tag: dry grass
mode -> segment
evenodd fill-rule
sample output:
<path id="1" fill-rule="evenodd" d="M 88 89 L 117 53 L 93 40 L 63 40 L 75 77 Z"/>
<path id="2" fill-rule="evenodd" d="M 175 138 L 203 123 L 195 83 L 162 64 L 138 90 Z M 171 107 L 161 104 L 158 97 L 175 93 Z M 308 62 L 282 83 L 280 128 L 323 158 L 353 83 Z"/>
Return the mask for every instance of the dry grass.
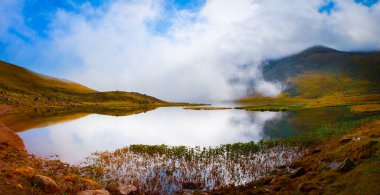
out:
<path id="1" fill-rule="evenodd" d="M 351 109 L 352 112 L 358 112 L 356 113 L 367 112 L 380 112 L 380 104 L 368 104 L 366 105 L 362 105 L 352 106 Z"/>
<path id="2" fill-rule="evenodd" d="M 319 152 L 311 152 L 300 159 L 290 164 L 290 168 L 302 167 L 306 170 L 306 174 L 296 178 L 291 178 L 289 172 L 282 168 L 277 168 L 276 171 L 268 175 L 263 179 L 248 184 L 244 186 L 234 187 L 230 187 L 218 191 L 214 191 L 215 194 L 222 194 L 226 193 L 233 194 L 260 194 L 264 193 L 281 194 L 302 194 L 298 188 L 301 183 L 309 183 L 311 187 L 309 194 L 377 194 L 380 189 L 380 121 L 378 119 L 364 124 L 356 128 L 353 132 L 343 134 L 337 137 L 333 137 L 322 141 L 312 149 L 310 151 L 318 148 Z M 331 168 L 331 164 L 341 162 L 346 158 L 351 159 L 356 165 L 353 170 L 343 173 Z M 342 137 L 354 139 L 346 143 L 340 143 Z"/>

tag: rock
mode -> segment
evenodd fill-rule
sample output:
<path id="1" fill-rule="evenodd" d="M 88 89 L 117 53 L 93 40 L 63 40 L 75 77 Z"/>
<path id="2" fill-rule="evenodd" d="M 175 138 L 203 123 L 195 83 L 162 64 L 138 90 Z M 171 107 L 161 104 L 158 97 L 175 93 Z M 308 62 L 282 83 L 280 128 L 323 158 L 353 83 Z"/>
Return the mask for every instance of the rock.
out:
<path id="1" fill-rule="evenodd" d="M 362 139 L 360 137 L 356 137 L 351 140 L 355 141 L 360 141 Z"/>
<path id="2" fill-rule="evenodd" d="M 302 168 L 298 168 L 291 172 L 291 173 L 290 177 L 293 178 L 299 177 L 305 174 L 306 173 L 305 169 L 301 167 Z"/>
<path id="3" fill-rule="evenodd" d="M 21 175 L 27 178 L 31 178 L 35 173 L 34 174 L 34 169 L 30 167 L 23 167 L 21 168 L 16 168 L 14 171 L 16 174 Z"/>
<path id="4" fill-rule="evenodd" d="M 339 142 L 340 144 L 344 144 L 349 142 L 353 139 L 349 138 L 342 138 Z"/>
<path id="5" fill-rule="evenodd" d="M 58 191 L 59 187 L 58 186 L 54 180 L 46 176 L 40 175 L 36 175 L 31 178 L 31 182 L 34 186 L 47 192 L 54 192 Z"/>
<path id="6" fill-rule="evenodd" d="M 21 190 L 23 190 L 24 189 L 22 185 L 21 184 L 17 184 L 17 188 Z"/>
<path id="7" fill-rule="evenodd" d="M 110 195 L 110 193 L 106 190 L 85 190 L 87 191 L 82 191 L 77 193 L 77 195 Z"/>
<path id="8" fill-rule="evenodd" d="M 117 189 L 118 194 L 117 192 L 117 194 L 123 195 L 127 195 L 132 193 L 137 192 L 137 187 L 132 185 L 126 185 L 122 186 L 119 186 Z"/>
<path id="9" fill-rule="evenodd" d="M 310 191 L 318 189 L 316 185 L 317 184 L 306 182 L 302 183 L 298 186 L 299 191 L 305 193 L 310 192 Z"/>
<path id="10" fill-rule="evenodd" d="M 347 172 L 353 169 L 355 166 L 354 162 L 353 162 L 348 158 L 347 157 L 337 169 L 337 171 L 342 172 Z"/>
<path id="11" fill-rule="evenodd" d="M 138 190 L 136 186 L 132 185 L 126 185 L 118 186 L 120 185 L 116 182 L 118 181 L 110 181 L 106 186 L 106 190 L 107 190 L 112 194 L 119 195 L 136 194 Z"/>
<path id="12" fill-rule="evenodd" d="M 183 189 L 193 190 L 198 189 L 202 186 L 201 185 L 200 183 L 188 182 L 184 182 L 182 185 Z"/>
<path id="13" fill-rule="evenodd" d="M 332 162 L 328 164 L 328 166 L 330 169 L 337 170 L 338 168 L 342 163 L 340 162 Z"/>

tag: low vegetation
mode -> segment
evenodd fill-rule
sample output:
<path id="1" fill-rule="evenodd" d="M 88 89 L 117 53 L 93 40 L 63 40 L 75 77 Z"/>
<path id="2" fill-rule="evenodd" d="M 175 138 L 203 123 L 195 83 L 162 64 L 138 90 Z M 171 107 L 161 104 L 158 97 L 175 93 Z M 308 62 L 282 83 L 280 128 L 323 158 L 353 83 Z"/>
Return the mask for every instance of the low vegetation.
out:
<path id="1" fill-rule="evenodd" d="M 285 167 L 289 166 L 311 150 L 327 140 L 335 140 L 344 135 L 352 132 L 356 129 L 373 121 L 379 121 L 380 117 L 375 116 L 362 119 L 357 119 L 336 123 L 326 124 L 321 127 L 303 134 L 275 140 L 263 140 L 259 142 L 238 143 L 221 145 L 217 147 L 209 147 L 205 148 L 197 147 L 193 148 L 184 146 L 150 145 L 133 145 L 111 152 L 99 152 L 88 158 L 82 173 L 85 176 L 93 178 L 105 185 L 112 183 L 116 185 L 134 184 L 142 192 L 148 193 L 159 192 L 163 194 L 182 192 L 188 190 L 201 192 L 210 190 L 227 192 L 223 190 L 233 190 L 229 186 L 244 186 L 249 183 L 260 180 L 268 175 L 277 167 Z M 190 183 L 193 187 L 189 187 Z"/>
<path id="2" fill-rule="evenodd" d="M 260 179 L 249 183 L 243 186 L 228 187 L 224 189 L 214 190 L 212 194 L 238 193 L 245 194 L 263 194 L 267 193 L 272 194 L 350 194 L 376 194 L 380 189 L 380 168 L 380 119 L 374 118 L 358 126 L 350 131 L 346 131 L 346 133 L 323 140 L 309 149 L 309 152 L 299 159 L 289 164 L 289 166 L 281 166 L 274 169 L 271 173 Z"/>

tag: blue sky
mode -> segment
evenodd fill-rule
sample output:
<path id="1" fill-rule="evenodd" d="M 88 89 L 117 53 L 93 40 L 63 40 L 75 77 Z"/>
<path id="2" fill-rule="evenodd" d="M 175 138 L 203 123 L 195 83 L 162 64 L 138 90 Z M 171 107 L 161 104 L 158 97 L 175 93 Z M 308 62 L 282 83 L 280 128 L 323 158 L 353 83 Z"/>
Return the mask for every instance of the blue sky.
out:
<path id="1" fill-rule="evenodd" d="M 80 12 L 79 6 L 89 3 L 94 7 L 98 7 L 108 3 L 111 0 L 77 0 L 63 1 L 41 0 L 29 0 L 24 2 L 22 14 L 25 19 L 25 25 L 32 29 L 41 37 L 46 37 L 46 29 L 48 28 L 51 16 L 58 10 L 61 9 L 72 12 Z M 168 0 L 164 2 L 165 6 L 165 9 L 168 15 L 175 9 L 179 9 L 180 10 L 184 9 L 188 10 L 195 11 L 199 10 L 205 2 L 205 0 Z M 162 25 L 166 26 L 165 21 L 162 21 Z M 158 26 L 157 28 L 161 29 L 162 27 Z"/>
<path id="2" fill-rule="evenodd" d="M 335 8 L 335 2 L 332 0 L 327 0 L 324 5 L 323 5 L 319 8 L 319 12 L 321 13 L 325 12 L 326 13 L 331 14 L 331 13 Z M 363 5 L 367 7 L 371 7 L 372 6 L 378 2 L 378 0 L 355 0 L 355 4 L 356 3 Z"/>
<path id="3" fill-rule="evenodd" d="M 12 63 L 46 74 L 79 82 L 99 90 L 117 90 L 136 91 L 153 95 L 168 100 L 188 100 L 209 99 L 221 97 L 225 99 L 243 93 L 247 86 L 231 86 L 228 82 L 231 78 L 248 79 L 257 79 L 256 89 L 267 95 L 274 95 L 282 89 L 280 85 L 263 81 L 258 66 L 260 61 L 270 58 L 276 58 L 292 54 L 314 45 L 324 45 L 342 50 L 380 50 L 380 42 L 378 36 L 380 32 L 380 6 L 377 0 L 294 0 L 290 1 L 276 0 L 195 0 L 191 1 L 181 0 L 73 0 L 63 1 L 41 0 L 1 0 L 0 5 L 0 59 Z M 243 72 L 238 70 L 240 65 L 249 65 L 252 70 Z"/>
<path id="4" fill-rule="evenodd" d="M 108 1 L 100 0 L 77 0 L 63 1 L 41 0 L 29 0 L 24 2 L 22 12 L 26 26 L 32 29 L 36 32 L 38 36 L 42 37 L 46 37 L 46 30 L 49 24 L 49 18 L 59 9 L 66 10 L 72 12 L 81 11 L 78 10 L 78 6 L 88 3 L 95 7 L 107 4 Z M 194 11 L 198 11 L 205 3 L 206 0 L 167 0 L 165 3 L 166 10 L 169 15 L 175 9 L 185 9 Z M 324 5 L 320 7 L 319 11 L 322 12 L 331 13 L 335 6 L 334 0 L 328 0 Z M 353 0 L 357 3 L 365 6 L 370 7 L 378 2 L 378 0 Z M 159 26 L 156 28 L 160 29 L 165 28 L 168 22 L 164 21 L 160 21 L 163 27 Z M 19 35 L 20 37 L 27 40 L 29 38 Z"/>

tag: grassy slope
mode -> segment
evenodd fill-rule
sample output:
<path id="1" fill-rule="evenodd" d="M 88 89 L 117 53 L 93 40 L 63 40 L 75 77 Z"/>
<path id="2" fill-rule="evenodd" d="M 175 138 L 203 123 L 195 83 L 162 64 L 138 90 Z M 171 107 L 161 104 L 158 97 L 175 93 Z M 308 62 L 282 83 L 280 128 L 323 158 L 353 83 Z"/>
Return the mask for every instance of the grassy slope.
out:
<path id="1" fill-rule="evenodd" d="M 0 61 L 0 104 L 5 104 L 19 106 L 32 106 L 36 107 L 57 106 L 75 106 L 92 105 L 115 106 L 146 106 L 168 104 L 165 102 L 157 99 L 153 97 L 136 93 L 132 93 L 116 91 L 110 92 L 99 92 L 79 84 L 73 82 L 62 80 L 32 72 L 24 68 L 4 62 Z"/>
<path id="2" fill-rule="evenodd" d="M 269 175 L 263 178 L 243 186 L 234 187 L 230 187 L 213 192 L 213 194 L 223 194 L 227 193 L 232 194 L 307 194 L 307 192 L 300 193 L 299 187 L 301 183 L 307 183 L 311 187 L 307 190 L 312 194 L 369 194 L 378 193 L 380 189 L 380 168 L 380 119 L 375 119 L 364 123 L 352 129 L 342 128 L 346 125 L 341 126 L 337 125 L 337 136 L 323 136 L 323 139 L 317 139 L 310 137 L 316 141 L 308 154 L 296 161 L 295 161 L 288 166 L 293 169 L 301 167 L 306 170 L 306 174 L 292 179 L 289 172 L 283 167 L 279 167 Z M 337 162 L 342 162 L 346 157 L 354 162 L 355 166 L 353 169 L 347 172 L 340 172 L 329 166 Z M 354 139 L 345 143 L 341 142 L 342 137 Z M 327 132 L 336 130 L 334 127 Z M 345 133 L 339 133 L 341 129 Z"/>
<path id="3" fill-rule="evenodd" d="M 277 97 L 273 98 L 261 97 L 258 95 L 253 95 L 239 100 L 240 103 L 246 104 L 248 109 L 257 110 L 281 110 L 296 109 L 308 107 L 318 107 L 340 105 L 375 104 L 380 102 L 380 62 L 380 52 L 358 53 L 341 52 L 329 48 L 319 47 L 313 47 L 295 55 L 281 59 L 269 61 L 263 70 L 264 76 L 267 80 L 274 81 L 280 81 L 286 85 L 286 90 Z"/>

